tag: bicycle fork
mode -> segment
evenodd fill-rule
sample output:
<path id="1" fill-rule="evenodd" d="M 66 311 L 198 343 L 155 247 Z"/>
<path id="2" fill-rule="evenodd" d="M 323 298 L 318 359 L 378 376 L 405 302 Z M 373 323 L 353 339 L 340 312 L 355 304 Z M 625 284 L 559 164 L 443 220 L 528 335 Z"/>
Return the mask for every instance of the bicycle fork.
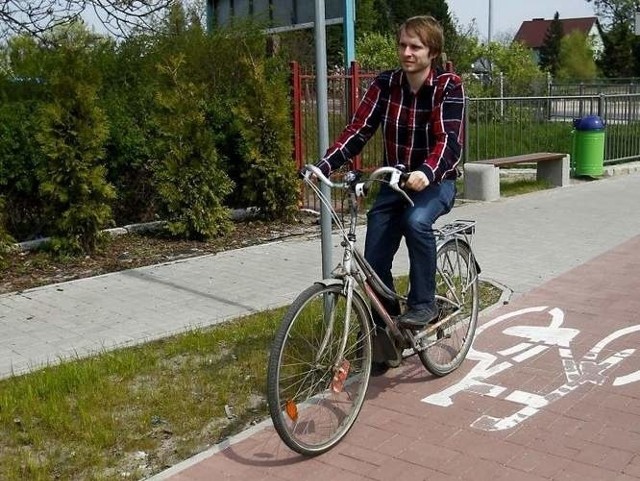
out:
<path id="1" fill-rule="evenodd" d="M 354 278 L 348 276 L 343 279 L 344 285 L 342 291 L 346 299 L 346 305 L 344 315 L 344 325 L 337 353 L 335 355 L 335 359 L 331 369 L 333 374 L 331 382 L 331 390 L 337 393 L 342 392 L 350 367 L 350 362 L 345 357 L 345 352 L 350 330 L 351 316 L 353 301 Z M 333 296 L 326 295 L 323 300 L 324 304 L 323 320 L 326 327 L 324 336 L 315 358 L 315 364 L 320 365 L 321 361 L 333 338 L 335 328 L 336 318 L 335 300 Z"/>

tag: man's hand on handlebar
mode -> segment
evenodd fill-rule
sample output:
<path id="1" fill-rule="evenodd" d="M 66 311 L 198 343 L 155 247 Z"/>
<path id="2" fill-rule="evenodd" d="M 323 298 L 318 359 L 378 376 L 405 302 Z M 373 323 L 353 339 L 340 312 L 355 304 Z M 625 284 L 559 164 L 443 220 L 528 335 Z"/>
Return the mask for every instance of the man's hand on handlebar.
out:
<path id="1" fill-rule="evenodd" d="M 404 187 L 417 192 L 424 190 L 430 183 L 426 175 L 421 171 L 414 171 L 409 173 L 409 177 L 404 184 Z"/>

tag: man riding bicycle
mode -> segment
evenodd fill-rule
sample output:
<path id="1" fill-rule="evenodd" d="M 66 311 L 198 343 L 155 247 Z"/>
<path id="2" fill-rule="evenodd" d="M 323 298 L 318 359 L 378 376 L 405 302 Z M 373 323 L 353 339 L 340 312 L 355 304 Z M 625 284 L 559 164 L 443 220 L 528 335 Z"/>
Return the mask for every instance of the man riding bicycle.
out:
<path id="1" fill-rule="evenodd" d="M 403 235 L 406 239 L 410 263 L 410 290 L 407 301 L 407 311 L 397 319 L 406 327 L 420 329 L 437 317 L 438 313 L 435 302 L 436 245 L 433 229 L 434 222 L 452 209 L 456 192 L 455 180 L 458 176 L 457 166 L 461 158 L 463 135 L 464 90 L 460 77 L 454 73 L 446 72 L 435 63 L 443 51 L 444 37 L 441 25 L 432 16 L 416 16 L 405 21 L 398 30 L 397 43 L 400 68 L 379 74 L 369 87 L 351 121 L 316 165 L 326 176 L 360 153 L 380 125 L 384 138 L 384 165 L 403 167 L 409 174 L 405 187 L 414 203 L 413 207 L 389 187 L 383 185 L 368 215 L 368 223 L 365 245 L 365 257 L 386 285 L 393 290 L 392 263 Z M 372 375 L 382 375 L 388 368 L 386 363 L 374 363 Z M 390 313 L 400 314 L 398 306 L 386 306 Z M 381 319 L 376 319 L 378 326 L 385 326 Z"/>

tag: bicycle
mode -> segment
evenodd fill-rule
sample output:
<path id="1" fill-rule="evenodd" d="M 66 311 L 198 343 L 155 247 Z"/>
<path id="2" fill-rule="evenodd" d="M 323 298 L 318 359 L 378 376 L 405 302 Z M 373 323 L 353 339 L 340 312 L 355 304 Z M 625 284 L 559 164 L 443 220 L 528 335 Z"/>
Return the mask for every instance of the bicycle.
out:
<path id="1" fill-rule="evenodd" d="M 398 324 L 383 305 L 381 298 L 398 303 L 401 313 L 406 309 L 406 296 L 395 292 L 384 285 L 355 245 L 358 214 L 358 198 L 365 196 L 373 182 L 386 182 L 412 204 L 411 198 L 400 187 L 408 175 L 393 167 L 379 167 L 363 182 L 359 172 L 347 172 L 340 183 L 334 183 L 315 167 L 307 165 L 304 179 L 323 204 L 327 206 L 333 221 L 340 231 L 344 250 L 341 263 L 333 270 L 331 278 L 320 280 L 302 292 L 289 307 L 275 336 L 271 349 L 267 373 L 269 410 L 275 429 L 285 444 L 295 452 L 310 456 L 321 454 L 335 446 L 352 427 L 362 407 L 369 382 L 372 360 L 382 358 L 392 367 L 396 367 L 406 358 L 417 354 L 425 368 L 435 376 L 443 376 L 457 369 L 464 359 L 471 346 L 476 328 L 478 311 L 478 275 L 480 270 L 470 245 L 475 231 L 475 221 L 459 220 L 434 230 L 437 242 L 436 302 L 439 312 L 437 319 L 420 330 L 407 329 Z M 346 227 L 334 207 L 311 178 L 311 174 L 331 188 L 345 190 L 348 201 L 349 221 Z M 375 328 L 371 309 L 375 310 L 387 326 L 383 329 Z"/>

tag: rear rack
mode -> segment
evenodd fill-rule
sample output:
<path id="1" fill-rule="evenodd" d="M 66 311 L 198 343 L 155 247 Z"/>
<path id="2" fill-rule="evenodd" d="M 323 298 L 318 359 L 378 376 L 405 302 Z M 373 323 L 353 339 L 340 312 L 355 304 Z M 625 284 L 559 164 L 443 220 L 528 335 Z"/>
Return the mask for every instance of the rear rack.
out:
<path id="1" fill-rule="evenodd" d="M 475 234 L 475 229 L 476 221 L 470 220 L 456 220 L 446 224 L 439 228 L 434 229 L 436 236 L 441 237 L 449 237 L 454 236 L 457 234 L 461 234 L 466 236 Z"/>

